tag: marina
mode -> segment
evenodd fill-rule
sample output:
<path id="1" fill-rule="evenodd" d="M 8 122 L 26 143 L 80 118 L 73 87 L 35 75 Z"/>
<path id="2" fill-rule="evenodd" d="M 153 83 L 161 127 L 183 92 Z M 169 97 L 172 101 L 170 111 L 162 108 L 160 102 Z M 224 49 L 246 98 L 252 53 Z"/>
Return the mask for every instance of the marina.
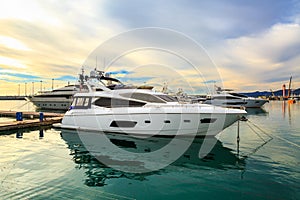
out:
<path id="1" fill-rule="evenodd" d="M 0 200 L 36 200 L 53 199 L 96 200 L 100 199 L 149 200 L 196 200 L 200 199 L 211 200 L 227 199 L 234 200 L 300 200 L 300 64 L 300 0 L 262 1 L 140 1 L 20 1 L 3 1 L 0 8 Z"/>

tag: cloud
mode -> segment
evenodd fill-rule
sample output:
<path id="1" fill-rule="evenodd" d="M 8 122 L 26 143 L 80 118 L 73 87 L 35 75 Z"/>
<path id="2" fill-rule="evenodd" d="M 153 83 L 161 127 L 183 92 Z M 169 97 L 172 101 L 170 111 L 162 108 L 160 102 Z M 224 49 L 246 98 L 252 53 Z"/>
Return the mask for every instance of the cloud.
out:
<path id="1" fill-rule="evenodd" d="M 177 0 L 155 1 L 146 0 L 142 1 L 135 0 L 121 1 L 110 0 L 96 1 L 44 1 L 32 0 L 24 2 L 12 0 L 0 6 L 0 53 L 2 61 L 1 68 L 8 70 L 17 70 L 18 74 L 29 74 L 44 80 L 50 80 L 56 77 L 68 79 L 80 73 L 81 66 L 88 62 L 88 67 L 95 68 L 95 56 L 91 52 L 101 44 L 116 34 L 135 28 L 150 27 L 161 27 L 176 30 L 193 39 L 205 48 L 200 57 L 195 46 L 190 46 L 173 37 L 160 37 L 152 33 L 114 43 L 104 48 L 105 54 L 98 55 L 98 60 L 110 60 L 115 51 L 131 44 L 136 47 L 140 44 L 146 44 L 151 47 L 163 44 L 176 50 L 178 55 L 165 51 L 158 51 L 154 49 L 147 49 L 129 52 L 115 60 L 110 66 L 100 65 L 101 70 L 112 71 L 116 77 L 139 82 L 145 80 L 154 84 L 160 85 L 166 80 L 173 83 L 174 88 L 181 86 L 182 79 L 175 79 L 175 74 L 184 77 L 187 88 L 192 85 L 196 88 L 204 87 L 213 80 L 219 81 L 213 75 L 220 73 L 226 86 L 243 90 L 257 87 L 255 89 L 270 87 L 271 81 L 275 81 L 274 87 L 278 87 L 285 78 L 293 75 L 294 84 L 300 83 L 300 78 L 295 75 L 299 72 L 300 54 L 299 41 L 300 3 L 293 0 L 266 1 L 250 0 L 243 1 L 231 0 L 225 2 L 220 0 L 206 1 L 181 1 Z M 15 76 L 11 74 L 6 74 L 1 77 L 7 81 L 14 80 L 27 81 L 29 77 Z M 133 71 L 142 66 L 146 66 L 150 69 L 143 73 Z M 188 57 L 191 63 L 186 62 L 182 57 Z M 190 64 L 197 63 L 196 68 Z"/>
<path id="2" fill-rule="evenodd" d="M 112 71 L 106 72 L 107 74 L 114 75 L 126 75 L 131 73 L 133 73 L 126 70 L 119 70 L 117 71 Z"/>
<path id="3" fill-rule="evenodd" d="M 131 77 L 120 77 L 122 78 L 118 78 L 126 85 L 127 84 L 140 84 L 147 83 L 148 81 L 153 79 L 154 78 L 156 77 L 133 77 L 135 78 Z"/>
<path id="4" fill-rule="evenodd" d="M 37 81 L 41 79 L 41 77 L 24 73 L 19 73 L 15 71 L 10 70 L 6 70 L 0 69 L 0 80 L 4 80 L 4 81 L 16 83 L 21 82 L 32 82 Z"/>
<path id="5" fill-rule="evenodd" d="M 212 80 L 206 80 L 208 81 L 203 81 L 204 84 L 208 84 L 215 83 L 218 81 Z"/>
<path id="6" fill-rule="evenodd" d="M 28 67 L 19 61 L 19 60 L 11 58 L 5 57 L 0 56 L 0 66 L 2 67 L 9 66 L 7 67 L 20 68 L 26 68 Z"/>
<path id="7" fill-rule="evenodd" d="M 2 36 L 0 34 L 0 45 L 3 45 L 9 48 L 11 48 L 17 50 L 22 50 L 26 51 L 30 50 L 27 46 L 22 43 L 22 42 L 10 37 Z"/>
<path id="8" fill-rule="evenodd" d="M 300 25 L 292 23 L 286 24 L 278 23 L 263 32 L 253 35 L 245 36 L 233 39 L 227 39 L 221 44 L 219 48 L 216 48 L 213 57 L 217 57 L 217 62 L 221 67 L 220 71 L 225 83 L 231 82 L 231 84 L 238 81 L 242 89 L 250 84 L 257 85 L 256 83 L 260 83 L 257 89 L 262 89 L 272 80 L 276 83 L 276 87 L 280 87 L 282 81 L 291 75 L 300 71 L 300 67 L 296 61 L 299 61 L 300 49 Z M 296 77 L 295 81 L 300 81 Z"/>
<path id="9" fill-rule="evenodd" d="M 291 77 L 273 77 L 275 78 L 272 77 L 264 80 L 264 81 L 268 83 L 279 82 L 285 83 L 285 82 L 289 81 L 289 78 Z"/>
<path id="10" fill-rule="evenodd" d="M 5 3 L 0 8 L 0 22 L 1 36 L 0 49 L 1 55 L 5 55 L 8 59 L 17 59 L 27 66 L 27 72 L 40 76 L 45 76 L 45 78 L 49 78 L 71 73 L 76 74 L 80 71 L 81 66 L 87 56 L 93 49 L 117 30 L 117 26 L 115 26 L 116 30 L 113 30 L 114 24 L 107 18 L 103 15 L 101 2 L 87 2 L 83 1 L 77 2 L 62 2 L 58 1 L 42 2 L 33 0 L 25 3 L 13 0 Z M 16 43 L 23 49 L 30 49 L 30 52 L 19 52 L 8 49 L 12 47 L 12 42 Z M 72 69 L 67 66 L 72 66 Z"/>
<path id="11" fill-rule="evenodd" d="M 130 28 L 143 27 L 148 26 L 165 27 L 175 29 L 181 31 L 199 39 L 210 40 L 208 41 L 218 40 L 221 38 L 233 38 L 258 32 L 263 30 L 267 27 L 269 27 L 276 23 L 289 21 L 291 15 L 293 16 L 297 10 L 298 6 L 296 6 L 294 1 L 274 1 L 270 0 L 262 1 L 244 1 L 230 0 L 225 2 L 221 0 L 207 1 L 181 1 L 177 0 L 157 1 L 152 1 L 148 0 L 144 1 L 133 0 L 120 2 L 112 0 L 104 3 L 107 12 L 109 16 L 114 18 Z"/>
<path id="12" fill-rule="evenodd" d="M 78 80 L 78 78 L 73 76 L 67 75 L 66 76 L 62 76 L 57 78 L 55 78 L 55 80 L 66 81 L 74 81 Z"/>

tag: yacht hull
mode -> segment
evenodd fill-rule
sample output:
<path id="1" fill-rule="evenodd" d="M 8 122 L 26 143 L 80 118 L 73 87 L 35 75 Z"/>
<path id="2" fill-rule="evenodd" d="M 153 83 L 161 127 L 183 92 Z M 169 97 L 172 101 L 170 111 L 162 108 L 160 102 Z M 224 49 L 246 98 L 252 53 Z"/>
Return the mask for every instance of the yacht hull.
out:
<path id="1" fill-rule="evenodd" d="M 67 97 L 46 97 L 48 98 L 42 97 L 26 97 L 26 100 L 32 102 L 34 105 L 40 109 L 51 110 L 64 110 L 66 111 L 70 107 L 73 100 L 73 98 L 71 97 L 65 98 Z"/>
<path id="2" fill-rule="evenodd" d="M 219 108 L 215 107 L 214 112 L 210 112 L 204 109 L 200 110 L 200 106 L 198 107 L 164 108 L 155 107 L 139 109 L 135 108 L 129 108 L 123 109 L 117 108 L 113 109 L 105 108 L 83 110 L 77 109 L 68 111 L 65 115 L 62 121 L 61 128 L 96 131 L 111 132 L 126 134 L 152 136 L 173 136 L 177 135 L 190 136 L 214 136 L 238 120 L 238 119 L 247 112 L 240 110 Z"/>
<path id="3" fill-rule="evenodd" d="M 229 107 L 238 108 L 242 107 L 249 108 L 259 108 L 263 106 L 264 104 L 268 102 L 268 100 L 260 99 L 237 99 L 231 100 L 233 99 L 220 100 L 217 99 L 213 100 L 208 100 L 203 103 L 214 105 L 216 106 Z"/>

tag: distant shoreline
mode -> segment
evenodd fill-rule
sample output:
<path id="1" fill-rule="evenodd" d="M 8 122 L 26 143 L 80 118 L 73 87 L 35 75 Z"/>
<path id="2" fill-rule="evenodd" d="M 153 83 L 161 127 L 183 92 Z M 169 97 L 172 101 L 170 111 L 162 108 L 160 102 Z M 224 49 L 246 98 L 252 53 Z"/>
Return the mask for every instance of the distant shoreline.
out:
<path id="1" fill-rule="evenodd" d="M 275 90 L 277 91 L 273 91 L 273 95 L 271 91 L 264 91 L 248 92 L 239 92 L 242 94 L 249 96 L 249 97 L 253 97 L 266 96 L 266 97 L 273 96 L 274 93 L 274 96 L 282 96 L 283 92 L 282 90 Z M 291 93 L 293 95 L 300 95 L 300 88 L 296 89 L 293 89 Z M 288 94 L 288 90 L 286 88 L 285 94 Z"/>

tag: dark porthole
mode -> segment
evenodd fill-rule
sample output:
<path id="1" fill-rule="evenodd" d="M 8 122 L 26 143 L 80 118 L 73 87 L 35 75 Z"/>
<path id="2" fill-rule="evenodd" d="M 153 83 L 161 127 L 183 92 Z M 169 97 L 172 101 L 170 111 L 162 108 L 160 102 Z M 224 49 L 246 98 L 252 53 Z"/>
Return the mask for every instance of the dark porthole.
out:
<path id="1" fill-rule="evenodd" d="M 145 123 L 151 123 L 151 121 L 149 120 L 145 120 Z"/>
<path id="2" fill-rule="evenodd" d="M 170 120 L 164 120 L 164 123 L 171 123 Z"/>
<path id="3" fill-rule="evenodd" d="M 110 127 L 120 127 L 127 128 L 131 128 L 136 127 L 134 126 L 138 123 L 135 121 L 112 121 L 110 125 Z"/>
<path id="4" fill-rule="evenodd" d="M 202 123 L 213 123 L 218 119 L 212 118 L 204 118 L 199 121 Z"/>
<path id="5" fill-rule="evenodd" d="M 190 120 L 184 120 L 185 123 L 190 123 L 192 121 Z"/>

